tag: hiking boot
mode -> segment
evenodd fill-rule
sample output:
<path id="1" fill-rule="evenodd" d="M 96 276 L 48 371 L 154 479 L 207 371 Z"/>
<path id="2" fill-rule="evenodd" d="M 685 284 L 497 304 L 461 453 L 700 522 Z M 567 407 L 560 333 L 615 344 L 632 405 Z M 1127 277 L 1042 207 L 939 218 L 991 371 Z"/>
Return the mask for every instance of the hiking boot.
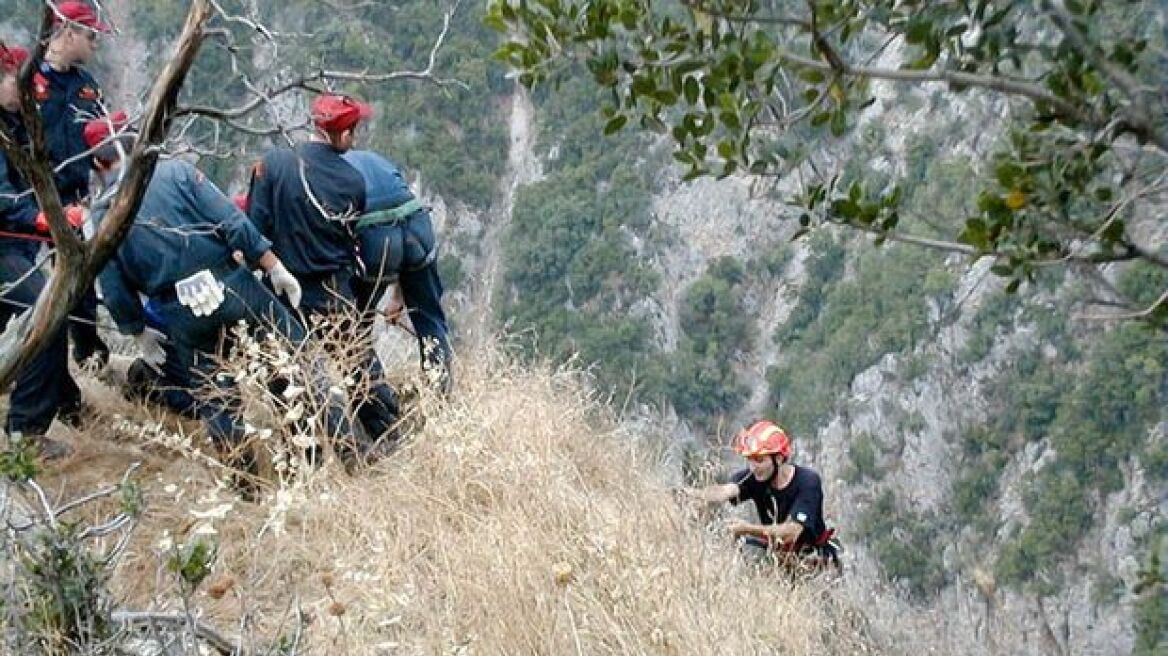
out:
<path id="1" fill-rule="evenodd" d="M 358 445 L 356 449 L 347 448 L 339 452 L 341 458 L 347 471 L 358 465 L 369 467 L 393 454 L 401 444 L 402 433 L 399 425 L 395 425 L 378 439 L 364 442 Z"/>
<path id="2" fill-rule="evenodd" d="M 100 337 L 94 332 L 73 330 L 72 334 L 73 340 L 73 358 L 76 364 L 83 368 L 92 368 L 96 371 L 103 370 L 110 360 L 110 349 Z"/>
<path id="3" fill-rule="evenodd" d="M 77 401 L 61 408 L 57 412 L 56 419 L 65 425 L 75 430 L 79 430 L 96 416 L 95 410 L 87 403 L 81 399 L 77 399 Z"/>

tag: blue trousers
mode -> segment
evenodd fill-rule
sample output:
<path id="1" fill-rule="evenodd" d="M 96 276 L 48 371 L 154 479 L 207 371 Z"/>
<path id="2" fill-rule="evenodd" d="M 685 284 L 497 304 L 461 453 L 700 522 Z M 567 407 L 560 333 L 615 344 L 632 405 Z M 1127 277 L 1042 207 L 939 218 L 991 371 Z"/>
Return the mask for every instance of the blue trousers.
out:
<path id="1" fill-rule="evenodd" d="M 365 271 L 354 283 L 358 306 L 364 310 L 370 310 L 396 280 L 401 288 L 403 300 L 415 331 L 424 365 L 439 365 L 447 369 L 452 352 L 450 347 L 448 322 L 441 303 L 444 290 L 438 273 L 436 253 L 437 243 L 429 210 L 418 210 L 403 223 L 375 225 L 361 230 L 358 235 L 358 243 Z"/>
<path id="2" fill-rule="evenodd" d="M 351 400 L 351 409 L 369 439 L 375 441 L 393 430 L 400 416 L 400 410 L 396 394 L 385 378 L 383 365 L 373 348 L 369 343 L 357 371 L 352 373 L 358 382 L 358 389 L 363 389 L 367 393 Z M 300 309 L 310 317 L 321 316 L 340 322 L 340 332 L 357 334 L 361 332 L 361 325 L 352 323 L 357 304 L 353 283 L 354 279 L 352 270 L 344 269 L 319 276 L 297 275 L 303 291 Z"/>
<path id="3" fill-rule="evenodd" d="M 49 339 L 39 352 L 18 372 L 11 395 L 6 427 L 9 432 L 21 432 L 27 435 L 43 435 L 48 429 L 55 416 L 59 416 L 65 421 L 75 420 L 81 406 L 81 394 L 68 369 L 68 347 L 66 326 L 62 325 Z M 5 248 L 0 254 L 0 281 L 7 285 L 23 278 L 20 283 L 0 296 L 0 327 L 35 303 L 46 283 L 45 275 L 36 266 L 35 254 L 27 249 Z"/>
<path id="4" fill-rule="evenodd" d="M 166 378 L 181 378 L 187 389 L 193 389 L 209 376 L 213 367 L 214 355 L 229 336 L 229 329 L 242 320 L 253 328 L 271 330 L 288 340 L 294 345 L 302 343 L 308 337 L 304 327 L 276 297 L 245 268 L 237 267 L 219 278 L 225 285 L 225 300 L 212 315 L 199 317 L 172 296 L 152 301 L 161 321 L 166 325 L 171 348 L 168 352 Z M 228 381 L 223 384 L 227 393 L 216 399 L 194 398 L 196 414 L 204 421 L 213 439 L 221 445 L 235 444 L 243 434 L 229 387 L 233 384 Z M 323 395 L 327 395 L 327 387 L 322 380 L 313 385 L 314 393 L 322 395 L 316 402 L 327 408 L 326 429 L 332 438 L 347 438 L 350 430 L 342 408 L 329 402 Z M 182 403 L 176 395 L 173 403 Z"/>

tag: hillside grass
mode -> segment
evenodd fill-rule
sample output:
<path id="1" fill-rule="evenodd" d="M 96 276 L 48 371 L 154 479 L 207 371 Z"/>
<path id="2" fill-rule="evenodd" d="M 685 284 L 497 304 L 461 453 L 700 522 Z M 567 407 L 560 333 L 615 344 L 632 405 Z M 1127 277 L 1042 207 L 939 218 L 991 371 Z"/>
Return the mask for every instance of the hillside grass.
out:
<path id="1" fill-rule="evenodd" d="M 271 487 L 257 505 L 240 501 L 220 480 L 225 472 L 183 447 L 182 426 L 129 406 L 98 386 L 87 384 L 87 394 L 111 414 L 87 435 L 76 437 L 77 453 L 42 477 L 46 488 L 65 497 L 117 481 L 130 463 L 137 460 L 148 509 L 113 577 L 114 591 L 123 607 L 174 611 L 181 608 L 178 586 L 163 564 L 173 546 L 199 539 L 214 541 L 219 550 L 213 573 L 191 599 L 205 620 L 262 653 L 343 654 L 560 654 L 871 653 L 879 651 L 869 627 L 835 582 L 794 583 L 739 556 L 722 533 L 705 529 L 693 512 L 679 505 L 662 481 L 654 446 L 622 429 L 584 375 L 570 369 L 517 364 L 494 339 L 461 351 L 455 396 L 446 404 L 425 395 L 418 402 L 426 421 L 401 449 L 375 466 L 350 477 L 334 464 Z"/>

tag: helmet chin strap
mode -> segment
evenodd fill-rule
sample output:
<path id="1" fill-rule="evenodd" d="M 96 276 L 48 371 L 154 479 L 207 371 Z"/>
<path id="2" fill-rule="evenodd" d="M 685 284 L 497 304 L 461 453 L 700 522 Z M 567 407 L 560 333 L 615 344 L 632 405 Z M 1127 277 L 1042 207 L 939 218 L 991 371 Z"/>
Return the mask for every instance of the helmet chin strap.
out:
<path id="1" fill-rule="evenodd" d="M 779 472 L 780 465 L 775 454 L 771 454 L 771 458 L 773 466 L 773 469 L 772 473 L 765 482 L 765 485 L 770 486 L 777 477 Z"/>

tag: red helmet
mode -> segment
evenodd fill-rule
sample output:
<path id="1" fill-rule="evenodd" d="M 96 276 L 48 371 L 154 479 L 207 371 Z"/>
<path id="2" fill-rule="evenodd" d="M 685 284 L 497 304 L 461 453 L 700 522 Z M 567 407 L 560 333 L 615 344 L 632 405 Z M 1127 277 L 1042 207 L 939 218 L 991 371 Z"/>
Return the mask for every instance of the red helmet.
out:
<path id="1" fill-rule="evenodd" d="M 733 447 L 736 453 L 746 458 L 769 455 L 776 455 L 785 460 L 791 456 L 791 442 L 785 432 L 777 424 L 763 419 L 740 431 L 736 436 L 733 443 Z"/>
<path id="2" fill-rule="evenodd" d="M 341 132 L 353 128 L 359 121 L 369 118 L 373 113 L 372 107 L 351 97 L 337 94 L 322 94 L 313 101 L 311 108 L 311 117 L 317 128 L 329 132 Z"/>
<path id="3" fill-rule="evenodd" d="M 6 46 L 0 42 L 0 72 L 14 74 L 18 73 L 21 67 L 28 58 L 29 54 L 26 49 L 18 46 Z"/>

